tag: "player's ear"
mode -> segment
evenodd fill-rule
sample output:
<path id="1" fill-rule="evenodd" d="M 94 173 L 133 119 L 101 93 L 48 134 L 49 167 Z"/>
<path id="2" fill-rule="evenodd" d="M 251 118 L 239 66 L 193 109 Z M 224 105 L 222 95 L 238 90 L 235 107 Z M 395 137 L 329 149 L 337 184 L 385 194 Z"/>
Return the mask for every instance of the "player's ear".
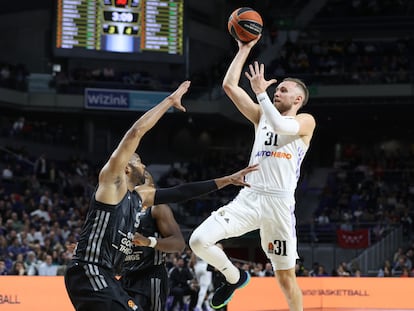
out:
<path id="1" fill-rule="evenodd" d="M 298 104 L 300 108 L 301 105 L 302 107 L 303 100 L 303 96 L 301 95 L 297 95 L 299 96 L 296 96 L 295 100 L 295 104 Z"/>

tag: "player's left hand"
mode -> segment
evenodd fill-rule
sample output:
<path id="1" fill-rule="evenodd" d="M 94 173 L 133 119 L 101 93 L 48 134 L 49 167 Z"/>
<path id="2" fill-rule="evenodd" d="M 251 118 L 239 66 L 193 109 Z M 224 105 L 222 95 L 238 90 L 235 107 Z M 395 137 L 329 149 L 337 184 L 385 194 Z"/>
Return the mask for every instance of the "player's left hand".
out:
<path id="1" fill-rule="evenodd" d="M 190 86 L 191 82 L 187 80 L 180 84 L 180 85 L 169 97 L 172 101 L 172 106 L 179 110 L 183 111 L 184 113 L 186 110 L 184 106 L 182 106 L 181 99 L 182 101 L 182 96 L 187 92 Z"/>
<path id="2" fill-rule="evenodd" d="M 256 165 L 251 165 L 233 174 L 228 176 L 230 179 L 231 184 L 238 186 L 243 186 L 250 187 L 250 185 L 244 181 L 246 180 L 244 179 L 247 174 L 254 171 L 257 171 L 258 169 L 259 164 L 254 164 Z"/>
<path id="3" fill-rule="evenodd" d="M 265 69 L 264 64 L 259 64 L 256 60 L 253 65 L 251 64 L 250 63 L 249 68 L 250 74 L 249 72 L 245 72 L 245 74 L 247 78 L 250 82 L 252 90 L 253 90 L 256 95 L 265 92 L 270 85 L 277 83 L 277 80 L 275 79 L 266 80 L 264 77 L 264 71 Z"/>

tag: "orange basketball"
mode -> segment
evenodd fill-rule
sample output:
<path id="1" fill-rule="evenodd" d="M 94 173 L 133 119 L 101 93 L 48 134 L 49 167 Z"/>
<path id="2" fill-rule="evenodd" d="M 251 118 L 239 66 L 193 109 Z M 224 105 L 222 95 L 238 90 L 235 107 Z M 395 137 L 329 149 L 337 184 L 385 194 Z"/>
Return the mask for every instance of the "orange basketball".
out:
<path id="1" fill-rule="evenodd" d="M 247 7 L 241 7 L 232 12 L 229 18 L 228 23 L 228 30 L 233 37 L 238 40 L 245 43 L 249 42 L 257 38 L 261 34 L 263 27 L 263 21 L 261 15 L 256 11 L 251 8 Z"/>

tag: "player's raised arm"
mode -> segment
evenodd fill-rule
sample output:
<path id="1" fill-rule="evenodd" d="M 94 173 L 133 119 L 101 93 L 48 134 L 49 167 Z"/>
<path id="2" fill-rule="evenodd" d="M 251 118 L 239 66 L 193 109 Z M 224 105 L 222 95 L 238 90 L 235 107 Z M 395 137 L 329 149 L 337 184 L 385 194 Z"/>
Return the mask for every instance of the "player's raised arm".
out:
<path id="1" fill-rule="evenodd" d="M 225 92 L 233 102 L 241 113 L 249 120 L 256 125 L 260 118 L 260 108 L 251 98 L 244 89 L 242 89 L 239 85 L 241 74 L 243 67 L 252 48 L 256 44 L 260 38 L 260 35 L 258 38 L 246 44 L 239 41 L 237 41 L 239 48 L 237 53 L 229 67 L 224 78 L 222 86 Z"/>
<path id="2" fill-rule="evenodd" d="M 136 150 L 144 134 L 152 128 L 170 107 L 174 107 L 185 112 L 185 109 L 181 103 L 182 96 L 187 92 L 190 85 L 190 81 L 184 81 L 177 89 L 177 90 L 168 96 L 162 101 L 139 118 L 125 134 L 107 162 L 102 169 L 99 175 L 99 186 L 96 195 L 96 199 L 101 202 L 109 204 L 117 204 L 126 191 L 127 185 L 125 169 L 129 162 L 134 160 L 132 157 Z"/>

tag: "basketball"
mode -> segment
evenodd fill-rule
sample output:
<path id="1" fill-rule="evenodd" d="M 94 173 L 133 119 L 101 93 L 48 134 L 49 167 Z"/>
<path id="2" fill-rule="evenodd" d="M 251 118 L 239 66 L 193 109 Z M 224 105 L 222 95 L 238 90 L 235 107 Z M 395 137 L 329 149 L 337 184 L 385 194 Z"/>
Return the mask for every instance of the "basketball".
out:
<path id="1" fill-rule="evenodd" d="M 257 38 L 261 34 L 263 26 L 263 21 L 261 15 L 256 11 L 251 8 L 247 7 L 241 7 L 232 12 L 229 18 L 228 23 L 228 30 L 235 39 L 245 43 L 249 42 Z"/>

